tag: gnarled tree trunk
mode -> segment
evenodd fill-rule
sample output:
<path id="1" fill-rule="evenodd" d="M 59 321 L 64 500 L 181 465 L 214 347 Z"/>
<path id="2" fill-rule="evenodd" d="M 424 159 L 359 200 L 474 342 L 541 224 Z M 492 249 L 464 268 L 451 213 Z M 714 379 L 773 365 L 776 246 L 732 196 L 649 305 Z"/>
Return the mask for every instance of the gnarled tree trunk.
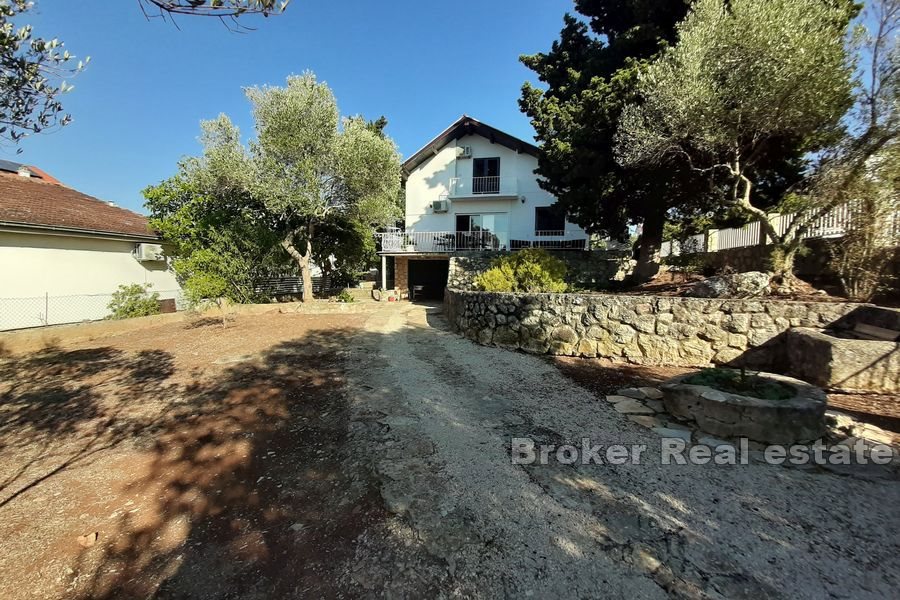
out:
<path id="1" fill-rule="evenodd" d="M 306 228 L 307 232 L 305 243 L 305 252 L 302 253 L 295 247 L 294 240 L 296 236 L 303 229 L 291 231 L 282 241 L 282 246 L 296 262 L 300 271 L 302 283 L 302 289 L 301 302 L 307 302 L 314 299 L 311 269 L 312 245 L 312 239 L 314 231 L 314 225 L 310 223 Z"/>
<path id="2" fill-rule="evenodd" d="M 660 254 L 663 236 L 664 212 L 658 214 L 649 215 L 644 222 L 640 239 L 637 260 L 632 276 L 633 282 L 637 284 L 644 283 L 651 280 L 660 272 Z"/>

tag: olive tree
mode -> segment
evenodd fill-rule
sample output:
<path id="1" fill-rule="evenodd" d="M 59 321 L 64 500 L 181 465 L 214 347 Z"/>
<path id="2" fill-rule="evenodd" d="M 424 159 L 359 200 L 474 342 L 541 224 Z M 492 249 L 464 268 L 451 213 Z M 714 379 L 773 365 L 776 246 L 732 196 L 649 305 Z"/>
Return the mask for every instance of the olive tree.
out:
<path id="1" fill-rule="evenodd" d="M 333 93 L 325 83 L 318 82 L 312 73 L 289 77 L 285 87 L 253 87 L 246 91 L 252 103 L 258 137 L 251 147 L 253 171 L 250 183 L 251 194 L 264 204 L 281 236 L 281 245 L 297 264 L 302 277 L 304 302 L 312 298 L 311 262 L 316 236 L 316 227 L 334 218 L 348 219 L 373 226 L 386 225 L 396 218 L 396 201 L 400 186 L 400 158 L 393 141 L 375 131 L 363 120 L 354 118 L 341 121 Z"/>
<path id="2" fill-rule="evenodd" d="M 25 0 L 0 0 L 0 139 L 15 143 L 30 134 L 43 132 L 57 126 L 67 125 L 72 119 L 63 109 L 60 96 L 73 88 L 66 80 L 83 69 L 89 59 L 80 61 L 65 48 L 63 42 L 57 39 L 46 39 L 35 35 L 32 26 L 19 22 L 33 7 L 33 3 Z"/>
<path id="3" fill-rule="evenodd" d="M 782 240 L 763 209 L 755 202 L 756 185 L 767 154 L 787 144 L 809 153 L 821 150 L 838 135 L 842 118 L 852 104 L 853 61 L 845 46 L 849 7 L 847 3 L 821 0 L 699 0 L 678 29 L 678 43 L 641 71 L 639 87 L 641 101 L 624 109 L 616 139 L 617 159 L 624 165 L 658 164 L 677 156 L 697 172 L 706 173 L 729 186 L 728 203 L 749 217 L 759 218 L 768 237 L 777 244 Z M 789 276 L 792 264 L 784 259 L 773 270 Z"/>

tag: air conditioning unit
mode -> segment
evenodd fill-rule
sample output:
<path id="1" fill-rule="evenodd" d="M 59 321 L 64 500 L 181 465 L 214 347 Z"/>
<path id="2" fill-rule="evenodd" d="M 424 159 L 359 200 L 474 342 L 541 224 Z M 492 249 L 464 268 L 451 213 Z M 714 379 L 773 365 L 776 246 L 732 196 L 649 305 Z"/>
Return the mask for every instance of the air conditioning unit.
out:
<path id="1" fill-rule="evenodd" d="M 438 213 L 444 213 L 448 212 L 449 208 L 449 204 L 447 200 L 435 200 L 432 206 L 433 212 Z"/>
<path id="2" fill-rule="evenodd" d="M 471 146 L 461 146 L 457 148 L 457 159 L 471 159 L 473 154 Z"/>
<path id="3" fill-rule="evenodd" d="M 160 261 L 166 260 L 163 249 L 161 245 L 156 244 L 138 243 L 134 248 L 133 255 L 138 262 Z"/>

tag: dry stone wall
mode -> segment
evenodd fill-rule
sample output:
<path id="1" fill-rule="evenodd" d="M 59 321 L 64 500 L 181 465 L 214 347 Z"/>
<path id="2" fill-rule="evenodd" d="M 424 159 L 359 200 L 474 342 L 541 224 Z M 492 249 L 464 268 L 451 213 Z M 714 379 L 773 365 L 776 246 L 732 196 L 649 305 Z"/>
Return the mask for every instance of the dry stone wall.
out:
<path id="1" fill-rule="evenodd" d="M 522 350 L 529 353 L 618 359 L 639 364 L 705 366 L 711 363 L 773 369 L 783 362 L 785 354 L 782 333 L 793 327 L 825 328 L 846 320 L 848 315 L 866 305 L 843 303 L 635 296 L 603 294 L 519 294 L 478 292 L 448 289 L 445 295 L 445 311 L 452 327 L 466 337 L 482 344 Z"/>

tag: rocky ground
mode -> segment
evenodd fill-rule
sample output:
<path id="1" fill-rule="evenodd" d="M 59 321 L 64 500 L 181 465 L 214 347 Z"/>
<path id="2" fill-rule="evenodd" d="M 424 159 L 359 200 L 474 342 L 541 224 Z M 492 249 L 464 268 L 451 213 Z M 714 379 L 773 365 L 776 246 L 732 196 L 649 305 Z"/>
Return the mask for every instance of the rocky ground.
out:
<path id="1" fill-rule="evenodd" d="M 313 597 L 888 598 L 900 583 L 899 486 L 895 477 L 752 465 L 661 465 L 658 433 L 635 420 L 641 416 L 661 419 L 649 397 L 639 399 L 647 414 L 636 414 L 604 399 L 620 388 L 654 386 L 673 373 L 663 368 L 605 366 L 605 385 L 592 391 L 564 374 L 551 360 L 477 345 L 448 332 L 439 308 L 391 303 L 350 315 L 273 314 L 242 317 L 224 329 L 217 323 L 180 324 L 23 355 L 0 352 L 0 598 L 308 598 Z M 646 445 L 639 464 L 512 464 L 511 439 L 525 437 L 544 444 L 578 443 L 586 436 L 595 444 Z"/>

